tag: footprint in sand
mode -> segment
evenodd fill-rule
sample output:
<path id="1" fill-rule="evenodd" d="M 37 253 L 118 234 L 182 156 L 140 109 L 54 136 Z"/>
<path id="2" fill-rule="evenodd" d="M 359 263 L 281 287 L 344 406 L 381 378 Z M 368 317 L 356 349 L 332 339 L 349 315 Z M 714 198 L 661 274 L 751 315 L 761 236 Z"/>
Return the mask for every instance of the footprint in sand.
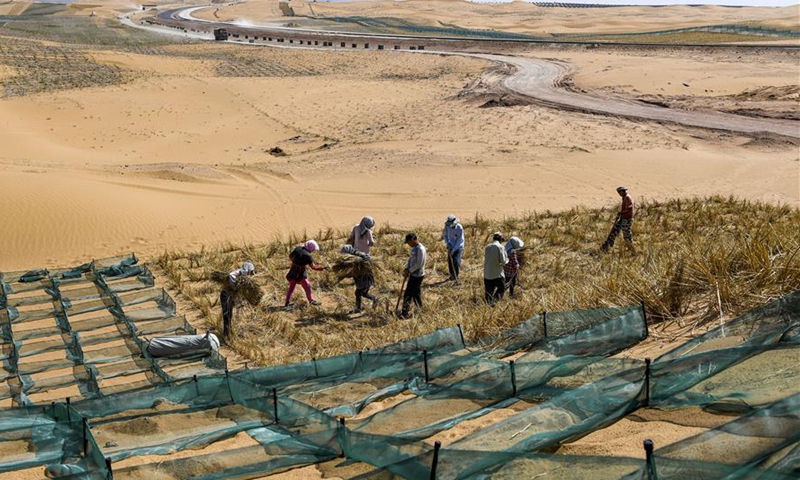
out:
<path id="1" fill-rule="evenodd" d="M 131 243 L 139 245 L 148 245 L 149 243 L 147 240 L 141 237 L 135 237 L 135 238 L 131 240 Z"/>

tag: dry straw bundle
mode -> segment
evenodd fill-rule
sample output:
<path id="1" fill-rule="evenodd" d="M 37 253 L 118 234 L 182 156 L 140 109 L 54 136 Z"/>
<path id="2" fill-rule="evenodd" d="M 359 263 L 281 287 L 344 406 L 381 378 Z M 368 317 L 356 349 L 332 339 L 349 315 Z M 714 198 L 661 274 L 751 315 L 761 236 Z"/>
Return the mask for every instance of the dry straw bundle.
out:
<path id="1" fill-rule="evenodd" d="M 236 282 L 236 294 L 248 302 L 251 306 L 255 306 L 259 304 L 263 295 L 263 293 L 259 285 L 249 276 L 240 276 Z"/>
<path id="2" fill-rule="evenodd" d="M 341 254 L 337 259 L 332 268 L 339 281 L 346 278 L 354 278 L 373 274 L 373 262 L 356 255 L 345 254 Z"/>
<path id="3" fill-rule="evenodd" d="M 260 286 L 250 276 L 242 275 L 237 278 L 235 285 L 231 287 L 234 294 L 239 298 L 243 299 L 252 306 L 258 305 L 263 297 L 263 292 Z M 211 272 L 211 280 L 220 284 L 224 287 L 229 286 L 228 279 L 228 274 L 220 271 Z"/>

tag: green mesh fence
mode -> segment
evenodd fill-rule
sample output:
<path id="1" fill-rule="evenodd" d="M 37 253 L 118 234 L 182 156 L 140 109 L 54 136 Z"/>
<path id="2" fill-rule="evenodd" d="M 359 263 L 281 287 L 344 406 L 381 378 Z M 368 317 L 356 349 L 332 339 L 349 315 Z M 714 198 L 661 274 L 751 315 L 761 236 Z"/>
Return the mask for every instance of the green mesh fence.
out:
<path id="1" fill-rule="evenodd" d="M 192 334 L 197 333 L 183 317 L 176 315 L 174 301 L 160 288 L 154 287 L 154 277 L 146 266 L 137 265 L 139 259 L 131 255 L 98 260 L 70 268 L 49 270 L 40 269 L 0 273 L 0 359 L 3 367 L 0 373 L 0 404 L 5 406 L 44 403 L 66 398 L 89 398 L 197 374 L 208 374 L 225 368 L 225 359 L 214 353 L 210 358 L 154 359 L 147 353 L 145 336 Z"/>
<path id="2" fill-rule="evenodd" d="M 631 340 L 646 338 L 647 328 L 643 310 L 639 307 L 624 307 L 617 308 L 598 309 L 564 312 L 543 312 L 497 335 L 480 339 L 470 345 L 471 348 L 485 351 L 484 356 L 501 356 L 510 352 L 527 349 L 546 338 L 550 340 L 555 337 L 564 337 L 583 331 L 588 344 L 602 341 L 617 342 L 620 336 L 628 336 Z M 569 339 L 570 345 L 577 346 L 573 339 Z M 623 347 L 628 345 L 622 340 Z M 619 321 L 622 316 L 625 321 Z"/>
<path id="3" fill-rule="evenodd" d="M 699 405 L 724 410 L 745 412 L 755 406 L 763 406 L 800 391 L 800 292 L 795 292 L 749 312 L 703 335 L 691 340 L 655 360 L 652 372 L 652 404 L 667 406 Z"/>
<path id="4" fill-rule="evenodd" d="M 247 479 L 341 458 L 344 466 L 361 462 L 357 478 L 508 479 L 512 478 L 617 479 L 750 478 L 783 480 L 800 477 L 800 291 L 744 315 L 659 357 L 654 361 L 611 357 L 647 337 L 646 313 L 639 307 L 542 313 L 501 334 L 466 345 L 460 327 L 439 330 L 425 336 L 376 349 L 289 365 L 224 373 L 224 358 L 154 359 L 148 354 L 143 336 L 194 333 L 166 293 L 156 287 L 151 273 L 131 256 L 92 262 L 69 269 L 0 273 L 1 399 L 14 408 L 0 410 L 0 478 L 60 478 Z M 563 447 L 634 416 L 641 421 L 671 417 L 673 411 L 709 428 L 634 458 L 564 454 Z"/>

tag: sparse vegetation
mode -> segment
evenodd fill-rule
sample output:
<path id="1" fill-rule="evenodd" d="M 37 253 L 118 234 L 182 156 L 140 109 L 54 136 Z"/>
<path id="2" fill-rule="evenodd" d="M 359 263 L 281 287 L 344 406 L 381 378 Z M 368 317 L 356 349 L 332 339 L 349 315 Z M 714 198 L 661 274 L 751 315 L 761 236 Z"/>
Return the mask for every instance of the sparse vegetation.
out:
<path id="1" fill-rule="evenodd" d="M 2 17 L 4 23 L 0 24 L 0 35 L 34 40 L 40 40 L 85 46 L 127 49 L 131 48 L 163 46 L 178 43 L 187 43 L 187 40 L 153 33 L 124 26 L 117 19 L 91 17 L 87 14 L 79 15 L 54 15 L 62 5 L 56 5 L 49 9 L 44 8 L 49 4 L 34 4 L 19 15 Z M 39 10 L 32 9 L 38 6 Z"/>
<path id="2" fill-rule="evenodd" d="M 14 68 L 16 75 L 0 80 L 0 97 L 12 97 L 52 91 L 100 86 L 116 85 L 125 82 L 131 76 L 117 66 L 98 63 L 77 49 L 66 46 L 58 46 L 4 37 L 0 45 L 0 63 Z"/>
<path id="3" fill-rule="evenodd" d="M 266 294 L 257 308 L 242 306 L 236 312 L 233 348 L 258 364 L 284 363 L 369 348 L 460 323 L 470 339 L 500 331 L 544 310 L 553 311 L 645 303 L 652 322 L 691 322 L 699 324 L 719 318 L 720 307 L 727 318 L 800 287 L 800 239 L 797 234 L 800 212 L 796 208 L 771 205 L 732 198 L 711 198 L 642 203 L 633 229 L 639 255 L 631 256 L 620 243 L 611 254 L 599 256 L 598 249 L 609 229 L 615 212 L 608 209 L 575 208 L 564 212 L 535 212 L 521 218 L 495 220 L 479 217 L 464 220 L 468 241 L 460 287 L 445 283 L 447 268 L 439 227 L 416 229 L 429 253 L 424 299 L 427 307 L 412 320 L 398 320 L 392 315 L 408 250 L 401 241 L 404 232 L 379 222 L 376 234 L 379 244 L 374 252 L 384 268 L 376 273 L 376 292 L 384 300 L 379 308 L 360 317 L 350 319 L 346 313 L 353 305 L 353 288 L 351 279 L 338 284 L 333 271 L 313 272 L 310 278 L 324 305 L 283 312 L 282 307 L 289 248 L 308 237 L 316 238 L 324 250 L 317 260 L 332 265 L 348 232 L 329 230 L 312 234 L 304 233 L 258 245 L 228 244 L 198 252 L 170 251 L 156 260 L 168 282 L 199 310 L 210 328 L 221 330 L 218 287 L 210 279 L 213 271 L 229 271 L 246 259 L 256 263 L 258 281 Z M 483 246 L 495 229 L 519 236 L 527 242 L 525 253 L 527 261 L 521 272 L 522 296 L 490 308 L 483 304 L 482 265 Z"/>

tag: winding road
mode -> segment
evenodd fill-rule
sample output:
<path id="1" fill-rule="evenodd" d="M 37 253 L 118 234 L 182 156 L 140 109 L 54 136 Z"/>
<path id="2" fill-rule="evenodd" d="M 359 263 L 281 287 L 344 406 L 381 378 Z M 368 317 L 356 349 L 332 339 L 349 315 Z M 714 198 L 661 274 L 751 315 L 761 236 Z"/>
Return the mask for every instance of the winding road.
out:
<path id="1" fill-rule="evenodd" d="M 800 121 L 760 118 L 715 112 L 704 112 L 673 109 L 610 97 L 601 97 L 569 91 L 559 85 L 575 70 L 570 65 L 541 59 L 495 55 L 472 55 L 480 58 L 508 64 L 514 67 L 517 71 L 504 80 L 504 86 L 511 91 L 529 97 L 546 104 L 558 107 L 608 115 L 680 124 L 688 126 L 753 134 L 758 133 L 769 133 L 789 137 L 800 138 Z"/>
<path id="2" fill-rule="evenodd" d="M 298 48 L 313 48 L 310 41 L 326 41 L 329 50 L 346 37 L 348 43 L 357 39 L 368 40 L 402 41 L 435 42 L 436 50 L 415 51 L 419 53 L 456 55 L 480 58 L 512 66 L 516 71 L 504 80 L 503 86 L 510 91 L 530 98 L 539 103 L 553 107 L 591 113 L 669 123 L 695 127 L 749 134 L 770 134 L 800 139 L 800 121 L 752 117 L 717 112 L 680 110 L 662 107 L 616 97 L 595 95 L 570 91 L 563 87 L 563 83 L 575 70 L 573 66 L 565 63 L 536 58 L 466 52 L 477 43 L 485 49 L 493 45 L 506 43 L 520 45 L 518 41 L 486 41 L 478 39 L 458 39 L 438 37 L 347 33 L 274 26 L 246 26 L 216 22 L 196 18 L 192 14 L 201 7 L 189 7 L 163 12 L 153 19 L 153 23 L 160 23 L 189 32 L 206 31 L 222 27 L 244 34 L 248 38 L 247 31 L 257 40 L 258 35 L 291 35 L 300 43 L 293 47 L 281 42 L 280 47 Z M 626 44 L 634 46 L 659 48 L 664 45 L 652 44 Z M 737 48 L 765 48 L 760 46 L 733 46 Z M 788 50 L 798 50 L 796 46 L 784 46 Z M 728 44 L 718 48 L 733 48 Z M 697 47 L 697 45 L 684 45 L 683 47 Z M 252 39 L 246 43 L 254 43 Z"/>

